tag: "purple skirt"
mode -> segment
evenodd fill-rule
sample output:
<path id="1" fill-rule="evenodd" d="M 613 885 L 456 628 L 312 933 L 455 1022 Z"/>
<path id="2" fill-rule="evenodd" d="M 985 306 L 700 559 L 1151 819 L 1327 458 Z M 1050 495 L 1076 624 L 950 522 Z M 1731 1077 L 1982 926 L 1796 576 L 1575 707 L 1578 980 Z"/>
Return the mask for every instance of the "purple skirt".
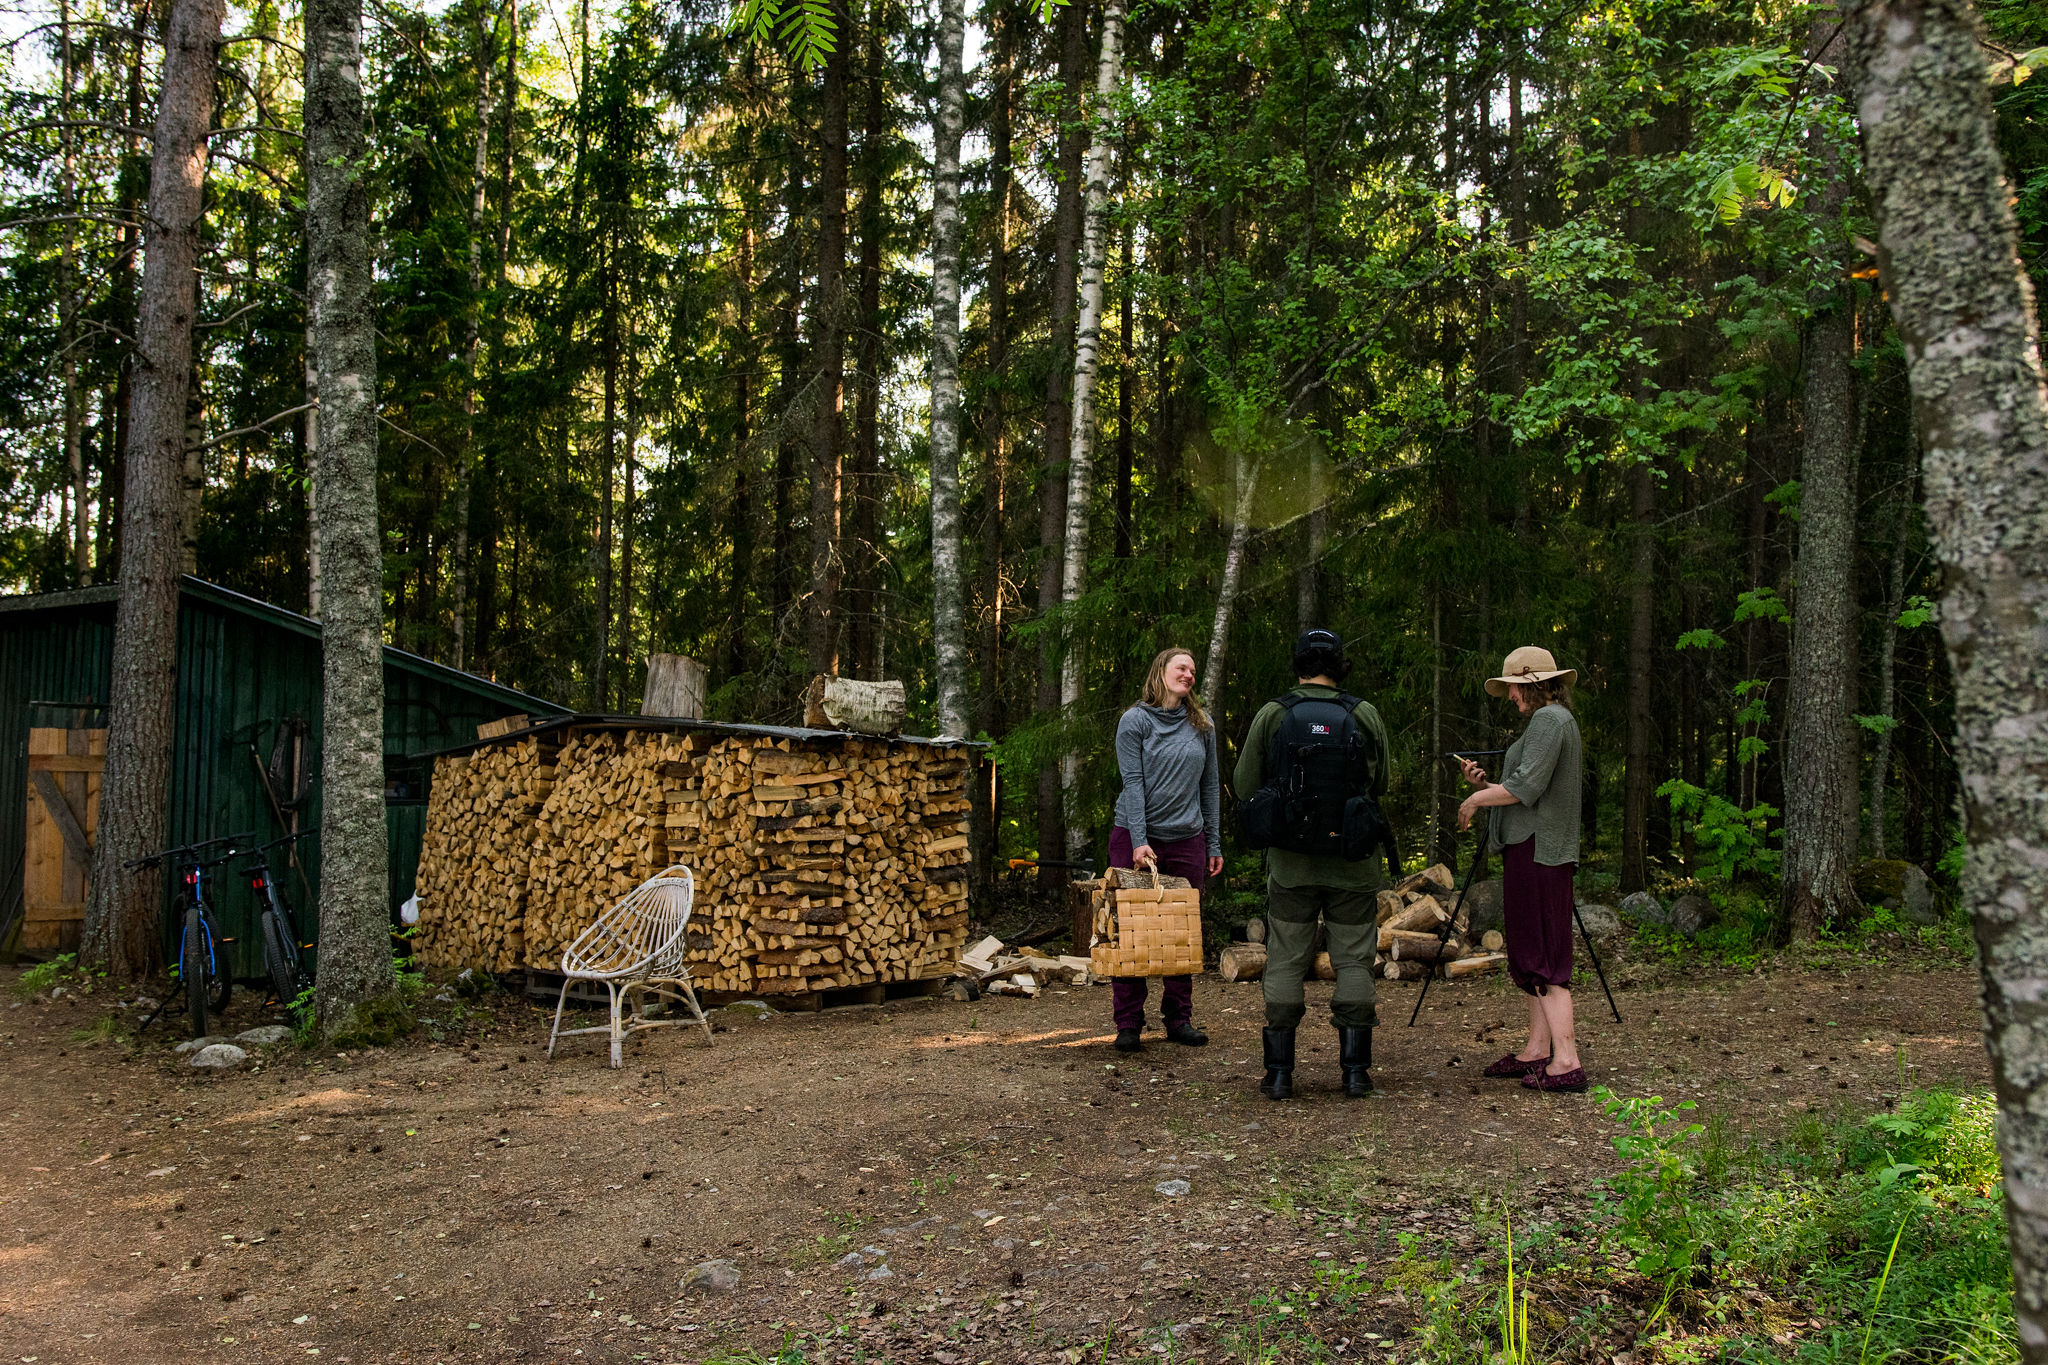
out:
<path id="1" fill-rule="evenodd" d="M 1533 837 L 1503 849 L 1503 907 L 1508 973 L 1515 985 L 1526 993 L 1540 996 L 1553 986 L 1569 989 L 1573 970 L 1574 864 L 1549 866 L 1536 863 Z"/>

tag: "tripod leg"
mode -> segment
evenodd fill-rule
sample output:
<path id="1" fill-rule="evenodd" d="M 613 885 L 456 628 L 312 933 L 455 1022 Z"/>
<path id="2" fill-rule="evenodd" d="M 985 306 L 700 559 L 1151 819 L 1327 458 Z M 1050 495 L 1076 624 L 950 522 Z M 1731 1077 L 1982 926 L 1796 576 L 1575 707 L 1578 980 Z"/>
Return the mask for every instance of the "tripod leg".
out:
<path id="1" fill-rule="evenodd" d="M 1578 925 L 1590 959 L 1595 967 L 1596 973 L 1616 1022 L 1621 1024 L 1622 1018 L 1604 975 L 1604 970 L 1575 902 L 1573 909 L 1574 918 Z"/>

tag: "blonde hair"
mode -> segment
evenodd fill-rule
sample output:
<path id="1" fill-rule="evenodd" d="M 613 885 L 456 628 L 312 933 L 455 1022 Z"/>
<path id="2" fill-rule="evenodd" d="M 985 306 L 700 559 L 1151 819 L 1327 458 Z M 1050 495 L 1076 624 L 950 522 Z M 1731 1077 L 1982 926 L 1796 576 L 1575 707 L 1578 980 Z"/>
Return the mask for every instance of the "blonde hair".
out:
<path id="1" fill-rule="evenodd" d="M 1170 697 L 1166 690 L 1163 679 L 1164 672 L 1173 659 L 1180 656 L 1187 656 L 1192 664 L 1194 657 L 1191 650 L 1179 647 L 1170 647 L 1157 654 L 1148 669 L 1140 700 L 1144 703 L 1163 709 L 1170 709 Z M 1208 733 L 1213 726 L 1192 689 L 1183 700 L 1191 722 L 1198 733 Z"/>

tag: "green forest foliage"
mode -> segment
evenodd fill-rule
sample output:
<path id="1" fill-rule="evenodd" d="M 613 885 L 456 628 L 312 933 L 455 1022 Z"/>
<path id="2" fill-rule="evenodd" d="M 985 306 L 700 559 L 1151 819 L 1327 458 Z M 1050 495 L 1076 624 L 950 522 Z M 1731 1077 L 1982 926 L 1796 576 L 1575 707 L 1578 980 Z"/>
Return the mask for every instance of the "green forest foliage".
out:
<path id="1" fill-rule="evenodd" d="M 1292 635 L 1310 621 L 1343 631 L 1398 747 L 1392 811 L 1411 858 L 1424 852 L 1454 776 L 1433 751 L 1504 743 L 1513 713 L 1479 687 L 1511 646 L 1537 642 L 1579 670 L 1593 864 L 1615 856 L 1630 690 L 1651 715 L 1650 850 L 1659 875 L 1768 872 L 1799 509 L 1803 335 L 1814 298 L 1849 266 L 1857 285 L 1861 644 L 1856 658 L 1867 765 L 1888 730 L 1889 848 L 1932 867 L 1954 841 L 1949 678 L 1927 602 L 1940 594 L 1920 523 L 1911 407 L 1854 192 L 1836 215 L 1805 193 L 1833 158 L 1854 172 L 1854 132 L 1831 65 L 1805 56 L 1834 22 L 1823 11 L 1712 0 L 1407 4 L 1367 0 L 1159 0 L 1132 13 L 1115 139 L 1090 590 L 1070 611 L 1040 611 L 1048 405 L 1069 383 L 1071 319 L 1051 317 L 1062 152 L 1086 135 L 1071 92 L 1092 88 L 1099 6 L 999 0 L 970 15 L 963 474 L 974 715 L 1003 758 L 1004 854 L 1035 847 L 1036 771 L 1068 743 L 1087 754 L 1082 801 L 1099 847 L 1115 780 L 1107 735 L 1157 647 L 1207 649 L 1232 522 L 1251 524 L 1226 678 L 1210 702 L 1233 746 L 1259 702 L 1286 686 Z M 391 642 L 586 710 L 634 710 L 650 650 L 707 660 L 719 718 L 791 722 L 802 677 L 822 143 L 817 34 L 841 45 L 849 75 L 840 668 L 907 681 L 916 730 L 931 726 L 931 553 L 926 471 L 932 12 L 894 4 L 803 6 L 797 32 L 703 0 L 543 7 L 493 0 L 418 7 L 369 7 L 370 180 L 378 255 L 385 585 Z M 160 0 L 42 0 L 17 16 L 3 72 L 7 230 L 0 242 L 1 585 L 44 591 L 112 577 Z M 201 576 L 299 610 L 309 599 L 298 15 L 266 1 L 231 10 L 210 181 L 193 440 L 204 447 L 195 562 Z M 2030 269 L 2048 238 L 2048 85 L 2008 59 L 2048 41 L 2039 0 L 1992 0 L 1989 56 Z M 1089 687 L 1081 714 L 1057 716 L 1037 700 L 1041 651 L 1061 639 L 1085 642 Z M 1649 669 L 1628 669 L 1637 551 L 1647 543 L 1654 626 Z M 1897 697 L 1883 709 L 1877 679 L 1891 649 Z"/>

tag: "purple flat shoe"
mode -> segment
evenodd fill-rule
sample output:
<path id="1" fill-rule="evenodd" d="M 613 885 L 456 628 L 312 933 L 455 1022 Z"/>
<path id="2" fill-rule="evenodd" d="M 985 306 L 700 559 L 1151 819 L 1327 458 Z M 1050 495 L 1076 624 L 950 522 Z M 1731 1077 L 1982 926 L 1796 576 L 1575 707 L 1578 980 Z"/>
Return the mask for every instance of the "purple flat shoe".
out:
<path id="1" fill-rule="evenodd" d="M 1552 1074 L 1543 1069 L 1534 1070 L 1523 1076 L 1522 1086 L 1548 1092 L 1552 1091 L 1583 1093 L 1588 1089 L 1588 1078 L 1582 1065 L 1562 1073 Z"/>
<path id="2" fill-rule="evenodd" d="M 1482 1075 L 1486 1077 L 1513 1079 L 1527 1076 L 1533 1072 L 1542 1070 L 1548 1066 L 1549 1058 L 1530 1060 L 1521 1059 L 1509 1053 L 1483 1069 Z"/>

